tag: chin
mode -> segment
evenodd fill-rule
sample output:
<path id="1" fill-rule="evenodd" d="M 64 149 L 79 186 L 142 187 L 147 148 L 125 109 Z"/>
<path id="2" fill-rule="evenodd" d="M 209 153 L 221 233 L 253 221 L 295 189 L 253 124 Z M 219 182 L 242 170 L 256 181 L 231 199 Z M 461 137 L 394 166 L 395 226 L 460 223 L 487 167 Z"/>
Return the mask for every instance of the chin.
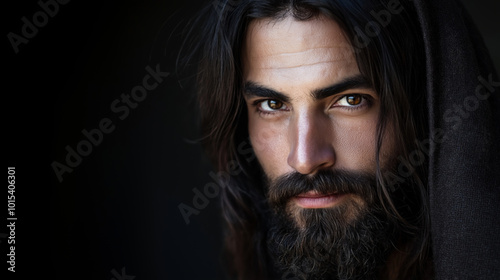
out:
<path id="1" fill-rule="evenodd" d="M 275 268 L 283 275 L 293 275 L 299 279 L 376 279 L 381 268 L 390 250 L 391 226 L 384 217 L 380 209 L 368 208 L 362 200 L 349 196 L 335 206 L 324 208 L 303 208 L 292 202 L 288 204 L 286 211 L 274 215 L 273 224 L 268 233 L 268 246 Z"/>

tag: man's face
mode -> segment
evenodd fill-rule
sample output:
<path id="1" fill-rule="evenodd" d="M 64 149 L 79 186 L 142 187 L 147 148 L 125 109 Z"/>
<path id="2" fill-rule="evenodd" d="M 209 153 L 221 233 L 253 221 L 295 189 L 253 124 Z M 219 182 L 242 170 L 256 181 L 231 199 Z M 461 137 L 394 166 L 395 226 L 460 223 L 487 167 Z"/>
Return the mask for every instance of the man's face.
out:
<path id="1" fill-rule="evenodd" d="M 376 135 L 380 102 L 378 95 L 360 73 L 352 47 L 335 21 L 322 17 L 304 21 L 298 21 L 289 16 L 281 20 L 259 19 L 250 23 L 243 51 L 243 58 L 245 91 L 244 96 L 247 104 L 249 133 L 252 145 L 267 180 L 267 198 L 276 215 L 270 226 L 268 242 L 284 270 L 291 266 L 316 268 L 308 273 L 318 279 L 335 274 L 338 278 L 355 279 L 354 273 L 374 273 L 388 248 L 388 223 L 375 199 Z M 388 132 L 383 140 L 381 151 L 381 165 L 383 169 L 394 156 L 392 133 Z M 316 257 L 316 251 L 322 251 L 321 255 L 330 257 Z"/>
<path id="2" fill-rule="evenodd" d="M 243 52 L 244 62 L 244 80 L 246 84 L 245 98 L 248 109 L 250 139 L 258 159 L 268 179 L 272 181 L 283 175 L 295 172 L 307 175 L 314 175 L 320 170 L 326 169 L 356 171 L 374 174 L 375 168 L 376 130 L 380 104 L 378 95 L 362 77 L 358 68 L 353 50 L 336 22 L 325 17 L 304 21 L 298 21 L 289 16 L 282 20 L 259 19 L 250 23 Z M 335 206 L 345 200 L 358 199 L 351 195 L 315 199 L 315 194 L 311 193 L 295 199 L 297 205 L 304 208 L 318 208 Z M 387 148 L 391 147 L 390 140 L 385 138 L 381 153 L 382 165 L 388 156 Z"/>

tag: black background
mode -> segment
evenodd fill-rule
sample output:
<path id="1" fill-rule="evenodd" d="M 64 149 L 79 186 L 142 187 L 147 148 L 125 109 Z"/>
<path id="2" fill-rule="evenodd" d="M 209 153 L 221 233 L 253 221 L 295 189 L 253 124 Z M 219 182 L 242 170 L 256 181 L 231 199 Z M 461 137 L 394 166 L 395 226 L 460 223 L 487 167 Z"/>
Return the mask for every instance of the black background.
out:
<path id="1" fill-rule="evenodd" d="M 209 175 L 210 166 L 195 139 L 199 138 L 192 94 L 182 84 L 175 61 L 180 47 L 181 31 L 202 3 L 196 2 L 147 0 L 143 1 L 72 1 L 59 7 L 58 13 L 26 44 L 21 44 L 16 55 L 7 37 L 9 31 L 20 35 L 23 15 L 32 20 L 33 14 L 41 9 L 36 1 L 11 1 L 3 5 L 4 86 L 2 96 L 6 124 L 3 133 L 6 166 L 16 166 L 16 276 L 27 275 L 52 279 L 117 279 L 111 271 L 123 272 L 137 280 L 162 279 L 224 279 L 219 259 L 222 236 L 218 202 L 215 197 L 187 226 L 177 207 L 181 202 L 192 206 L 193 188 L 203 190 L 204 185 L 213 181 Z M 96 129 L 103 118 L 110 118 L 115 126 L 115 131 L 104 135 L 102 142 L 71 172 L 63 174 L 63 181 L 59 182 L 51 166 L 54 160 L 64 164 L 68 145 L 74 149 L 85 137 L 80 131 Z M 464 1 L 483 34 L 498 70 L 500 66 L 499 1 L 470 1 Z M 134 86 L 141 84 L 148 65 L 155 69 L 157 64 L 170 75 L 122 120 L 109 107 L 122 93 L 129 94 Z M 2 273 L 6 270 L 7 239 L 2 238 L 0 244 Z M 6 194 L 1 205 L 7 209 Z M 14 279 L 9 272 L 4 279 Z M 2 225 L 1 234 L 8 230 Z"/>

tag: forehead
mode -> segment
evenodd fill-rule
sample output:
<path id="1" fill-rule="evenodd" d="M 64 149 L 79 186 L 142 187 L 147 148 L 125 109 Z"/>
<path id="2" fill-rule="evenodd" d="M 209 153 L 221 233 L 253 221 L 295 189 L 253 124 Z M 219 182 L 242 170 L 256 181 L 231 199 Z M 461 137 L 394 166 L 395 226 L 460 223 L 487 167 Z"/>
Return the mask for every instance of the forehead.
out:
<path id="1" fill-rule="evenodd" d="M 304 21 L 299 21 L 290 16 L 283 19 L 277 20 L 265 18 L 252 21 L 249 26 L 243 51 L 245 79 L 267 83 L 276 84 L 280 82 L 288 83 L 292 80 L 300 82 L 303 87 L 312 81 L 317 87 L 322 77 L 332 83 L 341 78 L 359 73 L 352 47 L 339 26 L 334 20 L 322 16 Z M 297 77 L 302 78 L 297 81 Z"/>

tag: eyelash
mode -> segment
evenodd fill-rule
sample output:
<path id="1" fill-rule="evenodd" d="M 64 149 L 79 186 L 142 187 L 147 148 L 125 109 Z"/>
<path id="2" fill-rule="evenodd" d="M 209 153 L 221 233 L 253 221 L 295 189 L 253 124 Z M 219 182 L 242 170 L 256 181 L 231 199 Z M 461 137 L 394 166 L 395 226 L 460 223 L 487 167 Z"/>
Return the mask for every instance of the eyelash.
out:
<path id="1" fill-rule="evenodd" d="M 265 116 L 274 114 L 279 111 L 287 111 L 285 110 L 267 111 L 262 110 L 261 108 L 261 104 L 264 102 L 271 101 L 271 100 L 278 101 L 282 103 L 286 106 L 284 102 L 282 102 L 277 99 L 260 99 L 253 102 L 253 105 L 256 109 L 257 113 L 258 113 Z"/>
<path id="2" fill-rule="evenodd" d="M 367 106 L 371 106 L 373 102 L 372 98 L 370 95 L 362 94 L 346 94 L 341 96 L 336 100 L 334 104 L 338 103 L 339 101 L 348 96 L 359 95 L 363 99 L 362 101 L 363 103 L 359 105 L 347 106 L 332 106 L 333 108 L 338 107 L 336 108 L 341 108 L 345 110 L 352 111 L 359 110 L 364 108 Z M 277 99 L 261 99 L 253 102 L 253 106 L 255 107 L 257 112 L 261 115 L 271 115 L 276 113 L 280 111 L 288 111 L 287 109 L 283 110 L 277 109 L 279 110 L 271 111 L 265 111 L 261 109 L 261 105 L 263 102 L 272 101 L 270 100 L 278 101 L 282 103 L 286 106 L 285 102 L 283 102 Z"/>
<path id="3" fill-rule="evenodd" d="M 335 107 L 340 107 L 346 110 L 353 111 L 362 109 L 368 106 L 368 107 L 372 105 L 373 103 L 373 99 L 370 95 L 364 94 L 346 94 L 341 96 L 335 101 L 334 105 L 335 104 L 339 102 L 339 101 L 348 96 L 359 95 L 362 99 L 361 103 L 360 105 L 344 106 L 332 106 Z"/>

